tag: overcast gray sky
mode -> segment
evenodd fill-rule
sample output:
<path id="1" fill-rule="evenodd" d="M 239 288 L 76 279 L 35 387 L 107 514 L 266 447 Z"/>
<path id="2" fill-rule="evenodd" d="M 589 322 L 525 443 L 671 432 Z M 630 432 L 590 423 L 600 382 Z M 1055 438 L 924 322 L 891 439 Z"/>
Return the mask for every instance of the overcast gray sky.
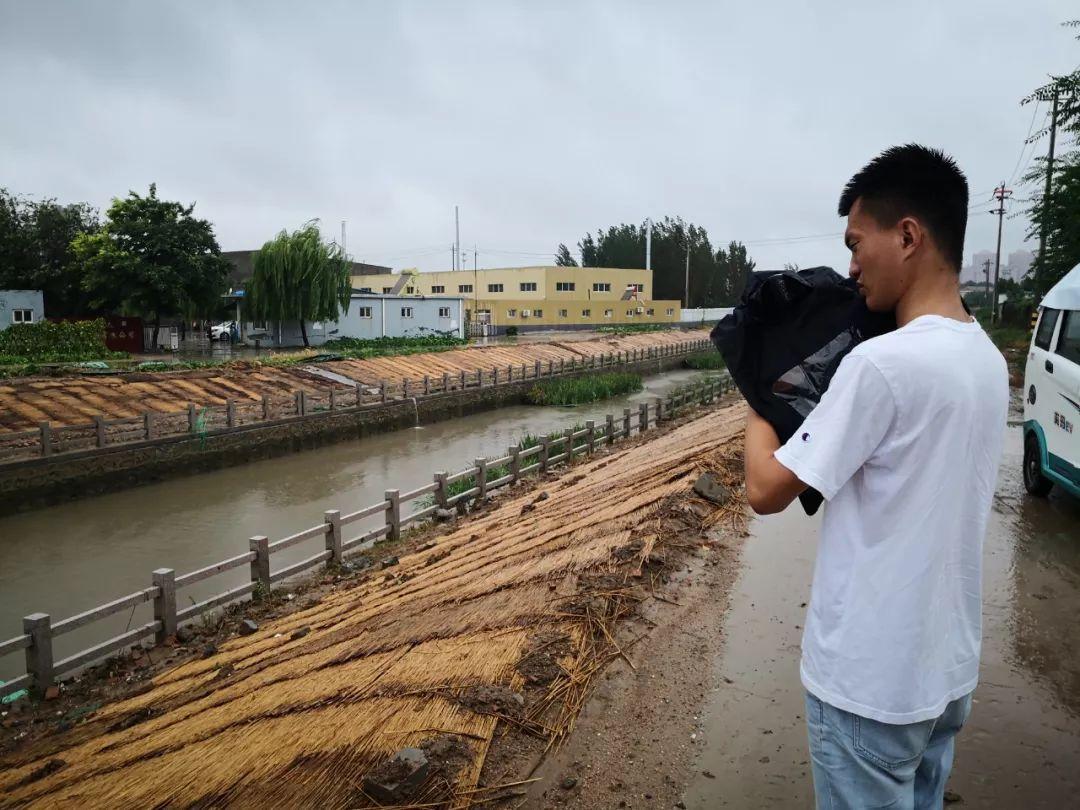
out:
<path id="1" fill-rule="evenodd" d="M 276 232 L 318 217 L 330 237 L 348 220 L 348 249 L 357 260 L 441 270 L 450 264 L 454 204 L 460 205 L 462 246 L 480 248 L 480 267 L 548 263 L 556 246 L 608 224 L 677 214 L 707 228 L 715 244 L 743 239 L 761 268 L 823 263 L 846 269 L 846 254 L 839 237 L 780 243 L 763 240 L 837 233 L 836 199 L 845 180 L 875 153 L 892 144 L 916 140 L 952 151 L 967 174 L 977 202 L 1014 173 L 1034 112 L 1017 101 L 1053 72 L 1064 73 L 1080 62 L 1080 45 L 1059 22 L 1078 16 L 1074 0 L 907 2 L 482 2 L 71 2 L 0 0 L 0 184 L 15 192 L 106 206 L 111 198 L 157 181 L 160 195 L 196 203 L 196 212 L 213 221 L 223 250 L 257 247 Z M 966 250 L 993 249 L 995 225 L 987 204 L 973 213 Z M 1026 222 L 1007 219 L 1004 254 L 1019 246 Z"/>

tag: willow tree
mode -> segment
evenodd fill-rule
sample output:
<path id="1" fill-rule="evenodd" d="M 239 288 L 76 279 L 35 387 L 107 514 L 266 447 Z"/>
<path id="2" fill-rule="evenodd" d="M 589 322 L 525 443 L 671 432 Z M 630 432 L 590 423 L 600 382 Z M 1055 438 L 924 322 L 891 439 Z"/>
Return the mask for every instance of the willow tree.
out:
<path id="1" fill-rule="evenodd" d="M 253 275 L 245 292 L 246 306 L 251 317 L 258 320 L 299 321 L 304 345 L 309 346 L 306 321 L 333 321 L 348 307 L 351 291 L 348 259 L 339 245 L 324 243 L 316 223 L 311 222 L 293 233 L 283 230 L 273 239 L 265 243 L 253 256 Z"/>

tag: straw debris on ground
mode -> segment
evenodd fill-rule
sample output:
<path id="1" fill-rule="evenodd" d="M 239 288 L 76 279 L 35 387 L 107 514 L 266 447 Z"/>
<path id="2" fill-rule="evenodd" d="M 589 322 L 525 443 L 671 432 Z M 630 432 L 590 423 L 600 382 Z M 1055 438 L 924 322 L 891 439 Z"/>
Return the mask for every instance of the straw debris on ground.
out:
<path id="1" fill-rule="evenodd" d="M 399 807 L 511 806 L 504 800 L 522 795 L 523 780 L 480 785 L 480 774 L 498 728 L 540 739 L 547 750 L 566 740 L 599 672 L 616 657 L 635 665 L 616 628 L 664 577 L 690 536 L 711 525 L 743 521 L 738 497 L 720 510 L 693 495 L 692 483 L 709 469 L 734 491 L 741 489 L 737 446 L 744 409 L 731 406 L 708 411 L 651 439 L 627 443 L 543 483 L 550 497 L 528 515 L 520 514 L 536 493 L 510 494 L 455 527 L 433 547 L 400 557 L 400 578 L 372 579 L 332 592 L 310 607 L 261 625 L 257 633 L 225 642 L 212 654 L 163 673 L 142 693 L 103 707 L 81 724 L 0 760 L 0 807 L 380 807 L 364 788 L 365 780 L 405 748 L 421 748 L 435 766 Z"/>

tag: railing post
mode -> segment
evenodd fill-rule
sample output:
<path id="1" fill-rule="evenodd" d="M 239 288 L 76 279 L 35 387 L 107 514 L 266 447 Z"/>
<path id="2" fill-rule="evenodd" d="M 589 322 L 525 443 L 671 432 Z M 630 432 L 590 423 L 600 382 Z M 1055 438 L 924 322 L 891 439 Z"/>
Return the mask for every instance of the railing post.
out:
<path id="1" fill-rule="evenodd" d="M 540 447 L 541 447 L 539 456 L 540 471 L 541 475 L 546 474 L 548 470 L 548 460 L 550 452 L 550 437 L 545 435 L 540 438 Z"/>
<path id="2" fill-rule="evenodd" d="M 549 360 L 548 363 L 548 377 L 553 376 L 554 372 L 553 370 L 554 368 L 554 364 L 553 360 Z"/>
<path id="3" fill-rule="evenodd" d="M 387 401 L 387 386 L 385 380 L 380 380 L 380 398 L 382 403 L 385 404 Z"/>
<path id="4" fill-rule="evenodd" d="M 162 568 L 152 571 L 152 584 L 160 590 L 153 602 L 153 611 L 154 619 L 161 624 L 155 635 L 156 644 L 162 644 L 171 636 L 175 636 L 177 629 L 177 620 L 175 574 L 174 569 Z"/>
<path id="5" fill-rule="evenodd" d="M 270 586 L 270 554 L 268 536 L 254 536 L 249 539 L 249 550 L 256 555 L 250 562 L 250 578 L 251 582 L 268 590 Z"/>
<path id="6" fill-rule="evenodd" d="M 41 451 L 41 455 L 48 458 L 52 453 L 52 435 L 49 421 L 43 421 L 39 423 Z"/>
<path id="7" fill-rule="evenodd" d="M 566 429 L 564 433 L 565 438 L 564 440 L 567 466 L 570 466 L 573 460 L 574 450 L 574 439 L 573 435 L 574 431 L 572 427 Z"/>
<path id="8" fill-rule="evenodd" d="M 154 411 L 146 411 L 144 414 L 144 425 L 145 437 L 148 441 L 153 438 L 154 428 Z"/>
<path id="9" fill-rule="evenodd" d="M 447 473 L 444 471 L 434 473 L 434 482 L 436 485 L 436 489 L 434 493 L 435 502 L 441 509 L 448 509 L 448 496 Z"/>
<path id="10" fill-rule="evenodd" d="M 188 408 L 188 413 L 189 431 L 194 434 L 197 428 L 197 406 L 193 403 L 189 403 Z"/>
<path id="11" fill-rule="evenodd" d="M 35 613 L 23 618 L 23 633 L 30 636 L 30 644 L 25 650 L 26 671 L 32 677 L 31 692 L 38 697 L 42 697 L 48 687 L 53 684 L 53 657 L 51 624 L 49 614 Z"/>
<path id="12" fill-rule="evenodd" d="M 465 389 L 466 385 L 466 372 L 463 368 L 460 373 L 460 389 Z"/>
<path id="13" fill-rule="evenodd" d="M 487 471 L 487 459 L 482 457 L 475 459 L 474 463 L 478 470 L 476 474 L 476 485 L 479 490 L 477 497 L 478 502 L 485 500 L 487 491 L 487 483 L 486 479 Z"/>
<path id="14" fill-rule="evenodd" d="M 409 399 L 409 382 L 408 378 L 403 378 L 402 385 L 403 399 Z"/>
<path id="15" fill-rule="evenodd" d="M 586 425 L 587 432 L 586 435 L 586 451 L 590 456 L 594 451 L 595 420 L 587 420 Z"/>
<path id="16" fill-rule="evenodd" d="M 624 408 L 623 413 L 623 438 L 629 439 L 631 433 L 631 409 L 627 408 Z"/>
<path id="17" fill-rule="evenodd" d="M 498 387 L 499 381 L 499 372 L 498 367 L 494 367 L 492 373 L 493 385 Z"/>
<path id="18" fill-rule="evenodd" d="M 270 403 L 268 395 L 264 394 L 261 397 L 261 405 L 262 421 L 269 421 L 270 417 Z M 357 387 L 358 403 L 359 405 L 359 384 Z"/>
<path id="19" fill-rule="evenodd" d="M 236 408 L 234 400 L 228 399 L 226 403 L 226 415 L 227 427 L 231 428 L 235 426 L 236 416 Z"/>
<path id="20" fill-rule="evenodd" d="M 423 379 L 424 391 L 424 395 L 426 396 L 430 395 L 430 376 L 425 374 Z"/>
<path id="21" fill-rule="evenodd" d="M 541 361 L 536 359 L 535 364 L 535 370 L 534 377 L 539 378 L 541 374 Z"/>
<path id="22" fill-rule="evenodd" d="M 482 380 L 483 373 L 482 369 L 477 369 L 477 387 L 482 389 L 483 385 L 483 378 Z"/>
<path id="23" fill-rule="evenodd" d="M 606 423 L 607 443 L 609 446 L 613 444 L 615 431 L 614 422 L 614 415 L 608 414 L 606 417 Z"/>
<path id="24" fill-rule="evenodd" d="M 392 541 L 396 541 L 400 539 L 401 520 L 401 510 L 400 493 L 398 489 L 385 490 L 385 497 L 388 507 L 386 512 L 387 540 Z"/>
<path id="25" fill-rule="evenodd" d="M 96 446 L 100 448 L 106 446 L 106 427 L 104 417 L 100 415 L 95 415 L 93 418 L 96 434 Z"/>
<path id="26" fill-rule="evenodd" d="M 299 416 L 303 414 L 303 406 L 302 391 L 296 391 L 294 396 L 296 415 Z"/>
<path id="27" fill-rule="evenodd" d="M 520 448 L 519 444 L 509 448 L 511 474 L 513 482 L 517 482 L 520 477 Z"/>
<path id="28" fill-rule="evenodd" d="M 323 513 L 326 526 L 325 548 L 331 553 L 327 562 L 327 566 L 339 566 L 342 562 L 342 538 L 341 515 L 340 510 L 328 510 Z"/>
<path id="29" fill-rule="evenodd" d="M 643 402 L 639 406 L 639 433 L 646 431 L 649 425 L 649 419 L 648 404 Z"/>
<path id="30" fill-rule="evenodd" d="M 329 392 L 329 408 L 331 411 L 335 409 L 336 405 L 336 386 L 331 385 Z"/>
<path id="31" fill-rule="evenodd" d="M 442 376 L 442 384 L 444 393 L 450 391 L 449 384 L 449 374 L 445 371 Z"/>

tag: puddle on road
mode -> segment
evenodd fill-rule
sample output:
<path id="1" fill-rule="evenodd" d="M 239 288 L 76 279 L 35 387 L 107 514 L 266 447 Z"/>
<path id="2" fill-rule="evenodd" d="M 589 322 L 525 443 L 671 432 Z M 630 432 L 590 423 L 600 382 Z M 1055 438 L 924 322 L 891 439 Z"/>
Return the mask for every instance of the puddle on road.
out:
<path id="1" fill-rule="evenodd" d="M 1020 430 L 1009 430 L 984 556 L 984 639 L 981 672 L 972 717 L 960 737 L 950 787 L 974 807 L 1058 808 L 1074 804 L 1080 783 L 1080 631 L 1080 502 L 1061 494 L 1046 500 L 1031 498 L 1022 488 Z M 799 646 L 809 592 L 820 521 L 806 517 L 797 504 L 782 514 L 755 520 L 743 551 L 743 567 L 725 623 L 725 649 L 716 667 L 717 688 L 702 715 L 704 741 L 685 800 L 687 808 L 805 808 L 814 806 L 803 715 L 803 693 L 798 674 Z"/>

